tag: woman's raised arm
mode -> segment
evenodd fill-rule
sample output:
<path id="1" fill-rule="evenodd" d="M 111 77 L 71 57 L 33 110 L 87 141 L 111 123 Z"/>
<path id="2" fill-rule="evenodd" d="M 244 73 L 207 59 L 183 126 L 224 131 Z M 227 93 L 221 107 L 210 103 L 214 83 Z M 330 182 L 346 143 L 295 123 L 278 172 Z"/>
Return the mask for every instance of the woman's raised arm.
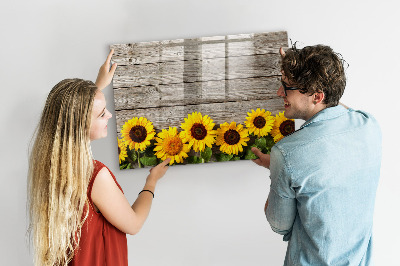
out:
<path id="1" fill-rule="evenodd" d="M 102 66 L 100 67 L 97 78 L 95 83 L 99 90 L 102 90 L 110 84 L 112 80 L 115 71 L 117 67 L 117 64 L 115 63 L 111 66 L 110 70 L 111 59 L 115 49 L 111 49 L 110 53 L 108 55 L 106 60 Z"/>

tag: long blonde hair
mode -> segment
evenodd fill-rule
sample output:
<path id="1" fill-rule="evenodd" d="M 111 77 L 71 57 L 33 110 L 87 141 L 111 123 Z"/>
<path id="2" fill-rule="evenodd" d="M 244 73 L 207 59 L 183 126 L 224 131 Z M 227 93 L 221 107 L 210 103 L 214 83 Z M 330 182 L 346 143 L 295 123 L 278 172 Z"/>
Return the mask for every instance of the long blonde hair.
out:
<path id="1" fill-rule="evenodd" d="M 87 217 L 88 212 L 87 189 L 89 181 L 93 172 L 93 164 L 90 146 L 90 128 L 92 108 L 97 88 L 93 82 L 79 79 L 66 79 L 55 85 L 49 94 L 37 129 L 34 143 L 30 155 L 28 178 L 28 205 L 30 220 L 28 231 L 32 238 L 34 249 L 34 259 L 35 265 L 67 265 L 74 255 L 74 251 L 79 244 L 82 226 Z"/>

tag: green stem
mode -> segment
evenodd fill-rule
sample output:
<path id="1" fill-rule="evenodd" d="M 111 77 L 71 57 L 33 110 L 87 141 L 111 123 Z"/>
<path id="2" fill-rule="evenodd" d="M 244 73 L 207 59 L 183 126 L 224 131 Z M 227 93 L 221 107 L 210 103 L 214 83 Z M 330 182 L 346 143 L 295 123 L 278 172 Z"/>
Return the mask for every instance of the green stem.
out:
<path id="1" fill-rule="evenodd" d="M 138 163 L 138 167 L 141 168 L 143 168 L 141 166 L 140 159 L 140 155 L 139 151 L 137 151 Z"/>
<path id="2" fill-rule="evenodd" d="M 204 163 L 205 161 L 203 157 L 202 158 L 202 153 L 203 152 L 199 151 L 200 159 L 201 159 L 201 163 Z"/>

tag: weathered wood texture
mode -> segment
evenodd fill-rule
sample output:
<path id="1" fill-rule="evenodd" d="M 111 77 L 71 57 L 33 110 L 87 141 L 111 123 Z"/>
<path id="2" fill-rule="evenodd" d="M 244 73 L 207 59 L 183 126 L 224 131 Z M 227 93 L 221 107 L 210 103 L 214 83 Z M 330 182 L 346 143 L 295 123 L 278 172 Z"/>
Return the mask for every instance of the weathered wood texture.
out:
<path id="1" fill-rule="evenodd" d="M 247 112 L 251 112 L 251 109 L 262 108 L 270 111 L 274 114 L 282 110 L 283 101 L 257 100 L 247 101 L 229 102 L 206 104 L 183 105 L 130 110 L 124 110 L 120 111 L 116 119 L 117 121 L 117 127 L 119 128 L 128 120 L 132 118 L 132 115 L 140 117 L 143 116 L 153 122 L 156 131 L 158 131 L 173 126 L 179 127 L 184 122 L 184 118 L 189 114 L 193 112 L 200 112 L 204 115 L 207 115 L 212 118 L 217 125 L 226 122 L 230 123 L 230 122 L 234 121 L 238 124 L 243 124 L 246 119 Z"/>
<path id="2" fill-rule="evenodd" d="M 220 36 L 128 44 L 116 44 L 111 46 L 115 51 L 112 61 L 118 63 L 113 82 L 117 127 L 118 133 L 125 122 L 135 116 L 144 116 L 152 121 L 157 131 L 170 126 L 179 127 L 185 117 L 190 113 L 196 111 L 211 117 L 217 124 L 234 121 L 242 124 L 250 109 L 263 108 L 270 111 L 274 114 L 283 110 L 283 101 L 276 96 L 276 91 L 280 85 L 280 62 L 279 47 L 287 47 L 288 41 L 287 32 L 273 32 L 271 33 L 248 34 Z"/>

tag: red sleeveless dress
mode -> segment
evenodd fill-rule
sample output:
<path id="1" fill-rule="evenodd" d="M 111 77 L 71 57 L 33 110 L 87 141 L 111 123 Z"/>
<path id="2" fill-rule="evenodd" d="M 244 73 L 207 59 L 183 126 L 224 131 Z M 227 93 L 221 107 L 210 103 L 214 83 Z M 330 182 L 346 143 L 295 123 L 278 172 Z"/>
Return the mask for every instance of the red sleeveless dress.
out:
<path id="1" fill-rule="evenodd" d="M 89 213 L 87 219 L 84 224 L 81 231 L 81 240 L 73 258 L 69 265 L 73 266 L 77 265 L 84 266 L 88 265 L 93 266 L 128 265 L 127 242 L 126 234 L 115 227 L 104 218 L 102 214 L 96 212 L 91 196 L 92 189 L 94 181 L 99 171 L 105 166 L 110 172 L 117 186 L 122 190 L 122 189 L 116 180 L 113 174 L 105 165 L 95 159 L 93 175 L 89 183 L 87 193 L 89 204 Z"/>

